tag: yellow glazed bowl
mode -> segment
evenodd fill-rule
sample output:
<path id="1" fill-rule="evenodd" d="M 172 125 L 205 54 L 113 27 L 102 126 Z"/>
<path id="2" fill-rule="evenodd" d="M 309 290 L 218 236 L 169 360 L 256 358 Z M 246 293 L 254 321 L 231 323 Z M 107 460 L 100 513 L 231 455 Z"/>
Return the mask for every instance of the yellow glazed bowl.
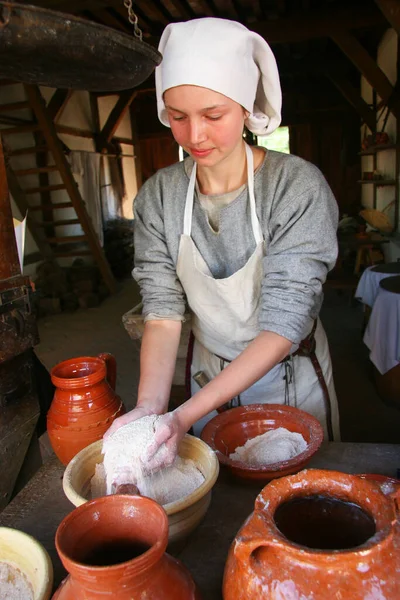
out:
<path id="1" fill-rule="evenodd" d="M 211 501 L 211 490 L 217 479 L 219 471 L 219 463 L 215 453 L 208 445 L 198 438 L 187 434 L 182 440 L 179 450 L 179 455 L 183 458 L 192 459 L 205 478 L 204 483 L 190 494 L 178 501 L 163 505 L 169 519 L 169 543 L 174 542 L 187 537 L 201 521 L 206 513 Z M 77 507 L 90 500 L 90 482 L 95 472 L 95 466 L 103 461 L 102 448 L 102 440 L 93 443 L 82 450 L 70 461 L 64 473 L 63 482 L 63 489 L 68 499 Z"/>
<path id="2" fill-rule="evenodd" d="M 31 536 L 25 533 L 15 529 L 6 527 L 0 527 L 0 561 L 8 564 L 23 573 L 32 586 L 34 594 L 34 600 L 47 600 L 50 598 L 53 584 L 53 569 L 50 557 L 42 545 Z"/>

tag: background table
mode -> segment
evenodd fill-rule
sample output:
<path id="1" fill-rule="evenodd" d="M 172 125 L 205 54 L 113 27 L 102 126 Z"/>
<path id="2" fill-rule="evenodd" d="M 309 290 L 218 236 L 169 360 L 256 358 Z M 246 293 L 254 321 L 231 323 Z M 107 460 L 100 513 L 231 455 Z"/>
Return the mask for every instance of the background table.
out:
<path id="1" fill-rule="evenodd" d="M 230 545 L 242 523 L 253 509 L 255 499 L 263 485 L 244 485 L 233 480 L 226 471 L 222 470 L 214 488 L 211 505 L 202 523 L 188 539 L 185 544 L 173 552 L 188 567 L 203 593 L 204 600 L 222 600 L 221 590 L 224 567 Z M 54 568 L 54 583 L 56 588 L 66 574 L 57 555 L 54 545 L 55 532 L 59 522 L 74 508 L 64 495 L 62 487 L 63 466 L 57 459 L 53 459 L 39 470 L 35 477 L 29 483 L 0 514 L 0 526 L 14 527 L 32 535 L 45 546 L 51 557 Z M 309 464 L 310 467 L 344 471 L 350 473 L 373 472 L 395 477 L 400 466 L 400 445 L 331 442 L 324 444 Z"/>

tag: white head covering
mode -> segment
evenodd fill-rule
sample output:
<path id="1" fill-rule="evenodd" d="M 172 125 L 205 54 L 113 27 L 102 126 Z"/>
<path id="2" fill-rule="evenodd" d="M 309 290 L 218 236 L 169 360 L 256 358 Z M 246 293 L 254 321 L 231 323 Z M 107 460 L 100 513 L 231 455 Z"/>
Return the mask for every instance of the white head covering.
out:
<path id="1" fill-rule="evenodd" d="M 272 50 L 264 39 L 238 22 L 214 18 L 201 18 L 184 22 L 169 24 L 163 32 L 158 49 L 163 55 L 163 59 L 155 74 L 158 111 L 159 118 L 164 125 L 170 126 L 163 99 L 163 94 L 167 89 L 182 85 L 194 85 L 214 90 L 232 99 L 244 107 L 251 114 L 246 121 L 247 128 L 257 135 L 269 135 L 279 126 L 281 119 L 281 104 L 282 98 L 278 70 Z"/>

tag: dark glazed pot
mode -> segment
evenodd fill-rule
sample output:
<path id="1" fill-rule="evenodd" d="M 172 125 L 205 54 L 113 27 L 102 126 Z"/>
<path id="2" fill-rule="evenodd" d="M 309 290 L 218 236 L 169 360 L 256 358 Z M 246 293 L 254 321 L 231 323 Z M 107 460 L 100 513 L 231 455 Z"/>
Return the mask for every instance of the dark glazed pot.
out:
<path id="1" fill-rule="evenodd" d="M 396 490 L 392 496 L 385 496 L 377 485 L 354 475 L 325 470 L 306 470 L 294 475 L 275 480 L 265 487 L 256 499 L 255 509 L 238 533 L 230 549 L 224 575 L 223 592 L 224 600 L 337 600 L 398 600 L 400 596 L 400 536 L 399 509 L 400 491 Z"/>
<path id="2" fill-rule="evenodd" d="M 126 412 L 119 396 L 115 393 L 116 375 L 116 362 L 114 357 L 106 352 L 94 357 L 79 357 L 64 361 L 55 366 L 51 372 L 51 379 L 56 388 L 53 400 L 47 416 L 47 428 L 50 441 L 54 451 L 62 463 L 66 465 L 81 450 L 90 444 L 102 438 L 105 432 L 110 426 L 113 420 Z"/>
<path id="3" fill-rule="evenodd" d="M 177 560 L 165 553 L 168 540 L 168 520 L 164 509 L 151 499 L 138 496 L 114 495 L 96 499 L 77 508 L 62 521 L 56 532 L 56 548 L 64 566 L 70 574 L 63 582 L 53 597 L 53 600 L 138 600 L 142 599 L 161 600 L 202 600 L 188 570 Z"/>

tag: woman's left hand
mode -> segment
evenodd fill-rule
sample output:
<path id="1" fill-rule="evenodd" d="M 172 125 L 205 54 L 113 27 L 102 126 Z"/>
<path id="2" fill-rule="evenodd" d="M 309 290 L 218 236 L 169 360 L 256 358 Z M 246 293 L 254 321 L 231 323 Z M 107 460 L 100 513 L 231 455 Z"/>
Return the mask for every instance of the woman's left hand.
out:
<path id="1" fill-rule="evenodd" d="M 175 410 L 164 415 L 160 418 L 155 427 L 154 440 L 148 449 L 144 461 L 144 468 L 149 471 L 156 471 L 164 467 L 172 465 L 177 455 L 180 442 L 186 433 L 186 429 L 179 417 L 179 413 Z"/>

